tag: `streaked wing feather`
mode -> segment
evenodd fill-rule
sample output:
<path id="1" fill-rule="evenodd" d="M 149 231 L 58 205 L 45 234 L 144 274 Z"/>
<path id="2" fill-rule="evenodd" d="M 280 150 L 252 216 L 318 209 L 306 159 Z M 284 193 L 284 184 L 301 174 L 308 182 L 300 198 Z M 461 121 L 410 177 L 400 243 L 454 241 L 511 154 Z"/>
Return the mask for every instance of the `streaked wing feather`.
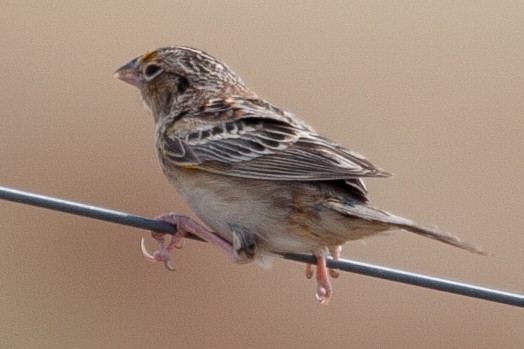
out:
<path id="1" fill-rule="evenodd" d="M 181 165 L 191 165 L 207 171 L 233 176 L 273 180 L 298 180 L 313 181 L 318 180 L 355 179 L 361 177 L 384 177 L 390 175 L 373 165 L 363 157 L 321 137 L 306 125 L 296 121 L 287 114 L 275 108 L 270 108 L 260 103 L 254 105 L 249 101 L 236 98 L 230 104 L 213 101 L 213 112 L 216 117 L 221 110 L 216 106 L 222 106 L 225 111 L 227 105 L 235 111 L 236 118 L 210 122 L 207 128 L 187 134 L 183 138 L 168 129 L 164 135 L 163 150 L 171 160 Z M 361 181 L 350 181 L 348 184 L 365 192 Z"/>

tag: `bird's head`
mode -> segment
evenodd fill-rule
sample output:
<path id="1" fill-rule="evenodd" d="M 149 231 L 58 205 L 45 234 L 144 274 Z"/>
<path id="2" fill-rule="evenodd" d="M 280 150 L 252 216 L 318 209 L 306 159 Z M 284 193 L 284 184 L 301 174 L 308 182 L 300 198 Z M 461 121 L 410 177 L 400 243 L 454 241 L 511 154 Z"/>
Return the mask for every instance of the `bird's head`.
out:
<path id="1" fill-rule="evenodd" d="M 159 48 L 134 58 L 116 70 L 115 77 L 136 87 L 139 91 L 142 99 L 147 107 L 152 110 L 154 116 L 157 121 L 164 116 L 174 112 L 196 107 L 204 101 L 211 98 L 229 97 L 236 95 L 248 95 L 249 91 L 240 78 L 226 65 L 203 51 L 191 48 L 179 46 Z"/>

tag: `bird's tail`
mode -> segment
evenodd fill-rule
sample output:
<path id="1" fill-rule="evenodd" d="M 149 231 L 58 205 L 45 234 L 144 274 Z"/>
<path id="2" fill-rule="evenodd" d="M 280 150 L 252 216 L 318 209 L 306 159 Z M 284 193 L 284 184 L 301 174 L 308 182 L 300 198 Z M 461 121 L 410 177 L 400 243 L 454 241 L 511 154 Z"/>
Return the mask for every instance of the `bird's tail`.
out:
<path id="1" fill-rule="evenodd" d="M 408 231 L 452 245 L 477 254 L 486 255 L 485 251 L 478 247 L 462 241 L 454 235 L 431 226 L 419 224 L 413 221 L 366 205 L 358 204 L 353 205 L 336 201 L 329 201 L 328 206 L 343 214 L 360 218 L 365 220 L 384 224 L 390 227 Z"/>

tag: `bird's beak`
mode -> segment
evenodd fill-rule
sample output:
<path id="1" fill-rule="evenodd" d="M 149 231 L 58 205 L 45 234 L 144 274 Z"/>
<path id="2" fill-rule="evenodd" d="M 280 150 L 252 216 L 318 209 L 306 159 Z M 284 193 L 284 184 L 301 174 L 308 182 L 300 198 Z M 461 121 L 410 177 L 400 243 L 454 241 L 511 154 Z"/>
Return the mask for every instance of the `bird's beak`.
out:
<path id="1" fill-rule="evenodd" d="M 132 85 L 136 87 L 138 84 L 138 73 L 136 67 L 136 63 L 138 59 L 138 57 L 133 59 L 116 70 L 114 74 L 114 77 Z"/>

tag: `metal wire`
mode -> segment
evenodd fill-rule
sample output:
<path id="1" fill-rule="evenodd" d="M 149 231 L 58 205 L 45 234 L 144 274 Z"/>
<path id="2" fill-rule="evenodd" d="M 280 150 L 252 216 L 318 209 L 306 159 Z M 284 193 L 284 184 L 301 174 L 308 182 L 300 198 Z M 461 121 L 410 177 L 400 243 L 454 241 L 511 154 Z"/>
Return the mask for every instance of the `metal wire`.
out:
<path id="1" fill-rule="evenodd" d="M 459 282 L 405 271 L 346 259 L 333 260 L 329 259 L 326 264 L 330 268 L 389 280 L 471 297 L 515 306 L 524 308 L 524 295 Z M 176 229 L 173 225 L 148 218 L 110 209 L 80 203 L 0 186 L 0 199 L 46 208 L 134 227 L 172 234 L 176 234 Z M 312 254 L 278 254 L 286 259 L 305 263 L 316 264 L 316 259 Z M 193 235 L 187 235 L 188 238 L 203 241 Z"/>

